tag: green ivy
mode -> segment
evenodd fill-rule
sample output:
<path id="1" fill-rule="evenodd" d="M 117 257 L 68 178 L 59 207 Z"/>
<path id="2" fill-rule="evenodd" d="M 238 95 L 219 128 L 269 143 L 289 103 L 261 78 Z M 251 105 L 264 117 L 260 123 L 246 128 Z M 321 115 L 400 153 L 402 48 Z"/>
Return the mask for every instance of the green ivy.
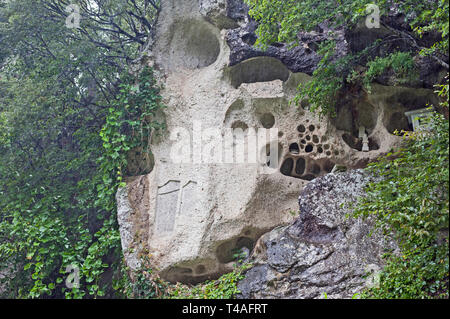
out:
<path id="1" fill-rule="evenodd" d="M 382 26 L 390 29 L 392 36 L 369 43 L 360 51 L 347 53 L 345 57 L 338 58 L 335 54 L 335 36 L 332 32 L 328 33 L 329 40 L 318 44 L 319 49 L 314 51 L 322 58 L 314 72 L 311 81 L 298 87 L 298 94 L 293 100 L 298 106 L 302 100 L 312 111 L 316 111 L 320 114 L 334 115 L 339 95 L 350 85 L 361 86 L 370 91 L 370 83 L 377 77 L 386 72 L 393 72 L 395 84 L 403 84 L 416 79 L 418 75 L 416 71 L 412 56 L 416 54 L 426 55 L 440 61 L 442 65 L 447 64 L 440 56 L 448 56 L 448 50 L 449 0 L 430 1 L 410 0 L 398 2 L 387 0 L 357 0 L 325 1 L 307 0 L 303 1 L 291 0 L 244 0 L 250 7 L 249 15 L 259 23 L 256 32 L 258 38 L 254 46 L 265 49 L 271 44 L 279 42 L 287 43 L 294 47 L 298 42 L 298 32 L 305 32 L 316 31 L 318 25 L 326 23 L 332 28 L 338 29 L 343 28 L 350 30 L 355 27 L 367 17 L 369 13 L 366 9 L 368 5 L 377 5 L 380 11 L 380 16 L 385 16 L 395 4 L 399 13 L 403 13 L 405 17 L 405 22 L 410 25 L 410 32 L 406 32 L 383 25 Z M 386 54 L 390 49 L 388 44 L 394 39 L 409 42 L 409 52 L 397 52 Z M 422 47 L 418 44 L 422 36 L 433 32 L 441 35 L 428 46 Z"/>
<path id="2" fill-rule="evenodd" d="M 449 224 L 449 122 L 441 115 L 435 114 L 430 121 L 430 131 L 426 133 L 415 133 L 406 135 L 406 144 L 404 148 L 394 153 L 390 153 L 375 163 L 369 165 L 368 169 L 372 174 L 382 177 L 380 181 L 369 183 L 366 190 L 367 196 L 362 198 L 354 212 L 356 217 L 376 216 L 376 226 L 388 236 L 399 242 L 400 253 L 393 252 L 385 254 L 386 264 L 381 274 L 380 285 L 367 291 L 363 297 L 372 298 L 448 298 L 449 262 L 448 250 L 449 240 L 448 234 Z M 441 87 L 439 93 L 444 100 L 441 106 L 448 107 L 448 84 Z"/>
<path id="3" fill-rule="evenodd" d="M 113 289 L 112 282 L 119 281 L 122 275 L 122 255 L 118 229 L 114 194 L 123 181 L 122 175 L 127 173 L 126 152 L 140 144 L 143 152 L 148 152 L 148 131 L 161 127 L 153 119 L 155 112 L 161 108 L 159 92 L 150 67 L 138 72 L 128 73 L 131 61 L 139 61 L 145 54 L 142 50 L 159 11 L 159 1 L 152 1 L 152 6 L 148 6 L 148 1 L 136 1 L 135 6 L 125 8 L 120 0 L 97 2 L 100 11 L 94 12 L 88 8 L 80 7 L 83 15 L 95 19 L 83 19 L 79 29 L 68 29 L 64 23 L 67 13 L 62 6 L 46 0 L 13 0 L 0 3 L 0 274 L 1 298 L 101 298 L 122 297 L 121 292 Z M 68 288 L 65 281 L 78 272 L 80 287 Z M 98 19 L 98 12 L 107 19 Z M 71 275 L 65 269 L 74 269 Z"/>
<path id="4" fill-rule="evenodd" d="M 139 269 L 132 271 L 124 266 L 124 274 L 115 284 L 116 289 L 122 292 L 127 298 L 138 299 L 234 299 L 240 292 L 238 288 L 238 284 L 244 277 L 245 272 L 253 266 L 244 260 L 247 256 L 241 250 L 237 250 L 233 256 L 236 262 L 232 271 L 221 276 L 215 280 L 210 280 L 194 285 L 182 284 L 180 283 L 172 284 L 160 278 L 158 274 L 154 272 L 150 265 L 150 258 L 146 256 L 141 257 L 141 265 Z"/>

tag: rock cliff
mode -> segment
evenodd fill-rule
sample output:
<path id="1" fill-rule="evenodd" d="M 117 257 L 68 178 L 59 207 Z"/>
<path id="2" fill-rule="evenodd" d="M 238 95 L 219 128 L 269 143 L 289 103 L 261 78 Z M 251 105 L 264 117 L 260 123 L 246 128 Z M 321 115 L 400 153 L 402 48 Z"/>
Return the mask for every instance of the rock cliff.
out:
<path id="1" fill-rule="evenodd" d="M 233 254 L 238 249 L 253 250 L 257 241 L 267 247 L 262 263 L 250 272 L 242 285 L 243 297 L 316 297 L 324 290 L 334 296 L 346 296 L 360 287 L 365 266 L 379 264 L 378 254 L 383 248 L 363 236 L 368 230 L 364 223 L 346 221 L 334 198 L 340 190 L 354 198 L 359 192 L 364 178 L 360 172 L 342 176 L 330 174 L 336 165 L 356 169 L 399 146 L 402 139 L 393 134 L 395 130 L 412 129 L 404 111 L 421 108 L 437 100 L 429 88 L 430 76 L 440 72 L 425 72 L 427 68 L 439 68 L 433 64 L 424 64 L 421 80 L 410 88 L 373 84 L 372 93 L 351 92 L 342 100 L 335 119 L 320 118 L 306 109 L 307 100 L 299 108 L 289 104 L 299 84 L 307 82 L 319 59 L 312 44 L 325 37 L 326 25 L 318 33 L 300 34 L 300 46 L 289 50 L 285 44 L 274 45 L 263 51 L 253 48 L 255 24 L 247 15 L 247 9 L 239 0 L 164 0 L 162 6 L 148 62 L 158 71 L 163 90 L 163 101 L 167 106 L 162 116 L 168 129 L 162 134 L 153 136 L 151 144 L 153 159 L 146 165 L 135 165 L 148 167 L 145 171 L 139 171 L 117 195 L 118 215 L 125 258 L 131 268 L 138 269 L 141 255 L 150 255 L 153 268 L 166 280 L 194 283 L 217 277 L 232 269 Z M 354 49 L 362 37 L 341 29 L 339 55 Z M 269 285 L 276 276 L 285 288 L 275 292 Z M 291 212 L 298 212 L 298 196 L 301 192 L 300 217 L 290 227 L 275 228 L 288 225 L 296 219 Z M 367 139 L 367 149 L 363 152 L 363 137 Z M 267 129 L 264 133 L 256 138 L 259 129 Z M 331 283 L 323 290 L 328 279 Z"/>

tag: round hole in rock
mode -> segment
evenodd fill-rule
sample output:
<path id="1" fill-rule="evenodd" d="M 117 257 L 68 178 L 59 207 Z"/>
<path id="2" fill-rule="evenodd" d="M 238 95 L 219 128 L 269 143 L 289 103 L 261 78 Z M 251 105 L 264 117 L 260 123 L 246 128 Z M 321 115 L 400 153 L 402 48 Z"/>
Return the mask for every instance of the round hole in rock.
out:
<path id="1" fill-rule="evenodd" d="M 339 151 L 337 150 L 335 150 L 334 153 L 337 157 L 339 155 Z"/>
<path id="2" fill-rule="evenodd" d="M 311 125 L 308 127 L 309 131 L 313 132 L 315 130 L 315 126 L 313 125 Z"/>
<path id="3" fill-rule="evenodd" d="M 287 158 L 283 163 L 280 169 L 280 171 L 283 175 L 290 176 L 291 176 L 294 164 L 294 162 L 292 158 Z"/>
<path id="4" fill-rule="evenodd" d="M 311 140 L 311 136 L 307 135 L 309 136 L 306 136 L 306 140 L 309 141 Z"/>
<path id="5" fill-rule="evenodd" d="M 279 138 L 283 137 L 284 134 L 281 130 L 278 134 L 278 137 L 281 137 Z"/>
<path id="6" fill-rule="evenodd" d="M 320 146 L 317 147 L 317 152 L 319 153 L 323 153 L 323 148 Z"/>
<path id="7" fill-rule="evenodd" d="M 302 143 L 300 144 L 306 144 L 307 143 L 306 140 L 302 139 L 300 142 Z"/>
<path id="8" fill-rule="evenodd" d="M 273 127 L 275 123 L 275 119 L 273 115 L 270 113 L 264 113 L 260 118 L 260 122 L 264 128 L 269 129 Z"/>
<path id="9" fill-rule="evenodd" d="M 325 151 L 326 150 L 330 149 L 330 145 L 329 144 L 325 144 L 324 147 Z"/>
<path id="10" fill-rule="evenodd" d="M 302 175 L 304 173 L 306 165 L 306 162 L 304 158 L 298 158 L 296 162 L 296 164 L 295 171 L 297 175 Z"/>
<path id="11" fill-rule="evenodd" d="M 293 143 L 291 144 L 290 144 L 289 148 L 289 152 L 296 154 L 300 153 L 299 152 L 299 145 L 297 143 Z"/>
<path id="12" fill-rule="evenodd" d="M 305 147 L 305 151 L 308 153 L 312 152 L 313 150 L 313 145 L 309 144 Z"/>
<path id="13" fill-rule="evenodd" d="M 328 172 L 326 173 L 331 173 L 331 172 L 333 169 L 335 165 L 336 164 L 331 161 L 327 160 L 323 165 L 322 167 L 324 171 Z"/>
<path id="14" fill-rule="evenodd" d="M 307 174 L 301 177 L 301 178 L 306 180 L 311 181 L 315 179 L 316 177 L 315 175 L 311 174 Z"/>
<path id="15" fill-rule="evenodd" d="M 218 39 L 214 32 L 214 28 L 208 23 L 202 20 L 190 19 L 177 22 L 171 26 L 171 32 L 172 38 L 170 44 L 170 52 L 168 56 L 168 60 L 170 64 L 170 68 L 173 70 L 183 67 L 190 69 L 202 68 L 213 64 L 218 58 L 220 51 L 220 44 Z"/>
<path id="16" fill-rule="evenodd" d="M 303 133 L 307 130 L 306 129 L 304 125 L 300 125 L 297 127 L 297 131 L 301 133 Z"/>
<path id="17" fill-rule="evenodd" d="M 313 139 L 312 137 L 314 143 L 317 143 L 315 144 L 319 143 L 319 137 L 317 135 L 313 135 Z"/>
<path id="18" fill-rule="evenodd" d="M 326 154 L 327 156 L 331 156 L 332 155 L 331 151 L 327 151 Z"/>

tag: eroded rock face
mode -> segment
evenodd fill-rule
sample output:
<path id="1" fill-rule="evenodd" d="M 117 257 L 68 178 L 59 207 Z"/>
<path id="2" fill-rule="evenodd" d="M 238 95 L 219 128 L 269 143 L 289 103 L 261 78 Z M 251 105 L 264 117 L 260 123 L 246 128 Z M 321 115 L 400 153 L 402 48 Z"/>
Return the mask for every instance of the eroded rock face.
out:
<path id="1" fill-rule="evenodd" d="M 231 270 L 236 249 L 252 250 L 257 240 L 264 234 L 281 225 L 287 225 L 295 219 L 291 213 L 298 210 L 297 198 L 308 182 L 330 173 L 335 165 L 358 169 L 399 145 L 401 138 L 390 133 L 396 129 L 409 128 L 404 116 L 404 110 L 424 107 L 435 98 L 431 90 L 373 85 L 371 95 L 361 94 L 349 97 L 342 104 L 336 120 L 322 119 L 306 110 L 289 104 L 299 84 L 310 80 L 309 75 L 292 71 L 281 59 L 268 56 L 253 57 L 231 66 L 232 53 L 224 26 L 217 23 L 218 16 L 225 18 L 241 12 L 232 6 L 234 1 L 162 0 L 162 8 L 157 27 L 152 59 L 163 87 L 163 101 L 167 106 L 164 113 L 167 130 L 161 135 L 154 135 L 150 147 L 153 153 L 150 173 L 133 180 L 118 193 L 119 221 L 125 257 L 130 267 L 136 269 L 141 255 L 149 255 L 154 269 L 166 280 L 193 283 L 216 277 Z M 244 141 L 243 153 L 246 160 L 252 155 L 249 138 L 244 134 L 260 128 L 275 130 L 276 134 L 269 136 L 264 144 L 259 143 L 256 150 L 258 161 L 237 163 L 238 141 Z M 309 233 L 306 229 L 301 235 L 328 241 L 327 247 L 341 241 L 342 232 L 314 226 Z M 232 161 L 209 159 L 209 153 L 220 154 L 220 149 L 233 150 L 235 155 Z M 226 137 L 230 129 L 242 129 L 234 132 L 234 141 L 230 146 L 211 135 L 212 130 L 220 137 Z M 369 152 L 362 152 L 361 126 L 369 142 Z M 318 249 L 316 255 L 304 258 L 318 258 L 329 253 L 308 245 L 306 249 Z M 189 162 L 175 160 L 179 154 L 187 155 Z"/>
<path id="2" fill-rule="evenodd" d="M 305 187 L 299 196 L 300 215 L 297 220 L 287 227 L 280 227 L 261 237 L 251 257 L 256 266 L 249 270 L 239 285 L 243 298 L 323 298 L 325 293 L 330 298 L 350 298 L 366 286 L 376 284 L 376 274 L 382 267 L 382 255 L 386 249 L 396 249 L 396 244 L 386 241 L 377 231 L 369 238 L 369 232 L 373 229 L 371 222 L 345 217 L 350 211 L 347 204 L 356 202 L 357 198 L 363 195 L 363 187 L 371 179 L 362 169 L 348 172 L 328 175 L 314 180 Z"/>

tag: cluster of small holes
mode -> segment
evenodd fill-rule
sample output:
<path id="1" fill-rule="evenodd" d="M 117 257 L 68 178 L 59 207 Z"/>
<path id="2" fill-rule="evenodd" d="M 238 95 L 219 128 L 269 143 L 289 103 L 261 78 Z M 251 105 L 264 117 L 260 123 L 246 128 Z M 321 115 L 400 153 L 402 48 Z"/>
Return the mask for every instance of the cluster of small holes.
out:
<path id="1" fill-rule="evenodd" d="M 301 124 L 297 126 L 298 138 L 299 143 L 290 143 L 290 153 L 295 155 L 298 151 L 306 153 L 311 155 L 316 154 L 322 155 L 323 154 L 329 157 L 339 155 L 339 151 L 334 149 L 328 142 L 327 144 L 328 138 L 326 135 L 320 136 L 315 132 L 320 129 L 320 125 L 308 124 Z"/>
<path id="2" fill-rule="evenodd" d="M 275 124 L 275 118 L 273 114 L 269 113 L 264 113 L 260 118 L 260 122 L 264 128 L 268 129 L 272 128 Z"/>

